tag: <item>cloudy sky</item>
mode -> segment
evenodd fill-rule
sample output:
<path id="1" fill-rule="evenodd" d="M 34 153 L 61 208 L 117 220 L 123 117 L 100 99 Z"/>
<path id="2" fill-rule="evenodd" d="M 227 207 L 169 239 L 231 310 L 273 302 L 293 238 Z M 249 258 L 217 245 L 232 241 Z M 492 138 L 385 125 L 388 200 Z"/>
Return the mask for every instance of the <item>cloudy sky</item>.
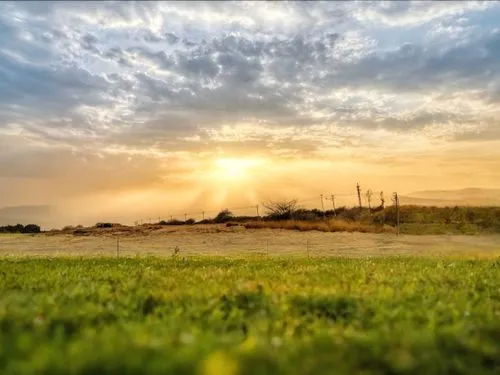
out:
<path id="1" fill-rule="evenodd" d="M 71 222 L 101 218 L 119 218 L 254 204 L 265 199 L 284 197 L 304 199 L 323 193 L 352 194 L 356 183 L 375 190 L 408 192 L 417 190 L 474 187 L 499 188 L 500 180 L 500 2 L 369 2 L 54 2 L 0 2 L 0 206 L 50 204 Z"/>

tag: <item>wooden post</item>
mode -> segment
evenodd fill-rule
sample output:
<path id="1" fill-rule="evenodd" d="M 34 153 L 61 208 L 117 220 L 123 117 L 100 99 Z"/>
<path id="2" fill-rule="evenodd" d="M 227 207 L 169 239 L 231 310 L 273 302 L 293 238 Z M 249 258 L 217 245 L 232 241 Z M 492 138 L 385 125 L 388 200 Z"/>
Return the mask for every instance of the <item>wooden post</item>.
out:
<path id="1" fill-rule="evenodd" d="M 337 216 L 336 214 L 335 201 L 335 197 L 332 193 L 331 195 L 332 205 L 335 218 Z"/>
<path id="2" fill-rule="evenodd" d="M 367 202 L 369 210 L 370 215 L 371 217 L 371 202 L 372 192 L 369 188 L 366 193 Z"/>
<path id="3" fill-rule="evenodd" d="M 307 257 L 310 258 L 309 247 L 309 238 L 308 240 L 307 238 L 306 243 Z"/>
<path id="4" fill-rule="evenodd" d="M 358 200 L 359 204 L 359 208 L 362 208 L 361 197 L 361 192 L 359 183 L 358 182 L 356 187 L 357 189 Z"/>
<path id="5" fill-rule="evenodd" d="M 324 207 L 323 194 L 320 195 L 321 200 L 321 204 L 323 216 L 323 220 L 325 220 L 325 211 Z"/>
<path id="6" fill-rule="evenodd" d="M 397 211 L 397 233 L 398 237 L 400 233 L 400 210 L 399 197 L 397 193 L 396 193 Z"/>
<path id="7" fill-rule="evenodd" d="M 393 194 L 393 201 L 396 207 L 396 214 L 397 218 L 396 222 L 397 230 L 397 234 L 399 237 L 400 231 L 400 210 L 399 197 L 396 191 Z"/>

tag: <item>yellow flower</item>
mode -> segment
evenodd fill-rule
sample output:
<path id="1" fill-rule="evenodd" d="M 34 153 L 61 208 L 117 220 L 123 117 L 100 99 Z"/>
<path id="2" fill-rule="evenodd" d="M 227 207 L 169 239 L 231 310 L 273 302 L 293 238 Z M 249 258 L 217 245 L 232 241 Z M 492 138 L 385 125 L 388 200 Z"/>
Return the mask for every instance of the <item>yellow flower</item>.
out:
<path id="1" fill-rule="evenodd" d="M 225 353 L 219 351 L 210 355 L 203 363 L 202 371 L 202 375 L 236 375 L 238 372 L 238 366 L 236 362 L 230 356 Z"/>
<path id="2" fill-rule="evenodd" d="M 251 336 L 250 336 L 241 344 L 240 349 L 241 351 L 246 352 L 252 351 L 256 346 L 257 345 L 257 341 L 255 337 Z"/>

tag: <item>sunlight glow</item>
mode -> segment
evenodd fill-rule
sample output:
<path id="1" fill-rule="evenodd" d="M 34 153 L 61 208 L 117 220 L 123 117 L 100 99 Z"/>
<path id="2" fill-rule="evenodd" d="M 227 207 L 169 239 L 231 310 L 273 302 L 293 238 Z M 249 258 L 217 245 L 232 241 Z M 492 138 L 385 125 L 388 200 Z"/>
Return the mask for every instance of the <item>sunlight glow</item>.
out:
<path id="1" fill-rule="evenodd" d="M 215 160 L 216 173 L 220 179 L 227 180 L 235 180 L 237 181 L 247 177 L 251 169 L 262 163 L 262 161 L 257 159 L 249 159 L 227 158 L 220 158 Z"/>

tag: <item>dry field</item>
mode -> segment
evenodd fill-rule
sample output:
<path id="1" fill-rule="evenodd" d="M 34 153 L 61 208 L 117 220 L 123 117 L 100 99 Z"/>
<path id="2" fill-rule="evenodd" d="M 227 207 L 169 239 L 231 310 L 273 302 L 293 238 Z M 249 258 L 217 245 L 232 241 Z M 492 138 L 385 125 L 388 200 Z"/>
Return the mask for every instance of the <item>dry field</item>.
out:
<path id="1" fill-rule="evenodd" d="M 61 233 L 30 235 L 0 235 L 0 256 L 117 256 L 117 237 L 119 242 L 119 256 L 171 256 L 177 247 L 180 256 L 203 255 L 216 255 L 227 256 L 231 255 L 308 256 L 348 256 L 352 257 L 365 256 L 409 255 L 433 256 L 448 255 L 452 256 L 493 257 L 500 256 L 500 235 L 476 236 L 447 236 L 423 235 L 419 236 L 405 235 L 398 236 L 390 233 L 348 233 L 344 232 L 328 233 L 314 231 L 304 232 L 275 229 L 246 229 L 242 226 L 228 227 L 221 225 L 196 225 L 196 226 L 123 228 L 123 230 L 95 230 L 84 235 Z"/>

